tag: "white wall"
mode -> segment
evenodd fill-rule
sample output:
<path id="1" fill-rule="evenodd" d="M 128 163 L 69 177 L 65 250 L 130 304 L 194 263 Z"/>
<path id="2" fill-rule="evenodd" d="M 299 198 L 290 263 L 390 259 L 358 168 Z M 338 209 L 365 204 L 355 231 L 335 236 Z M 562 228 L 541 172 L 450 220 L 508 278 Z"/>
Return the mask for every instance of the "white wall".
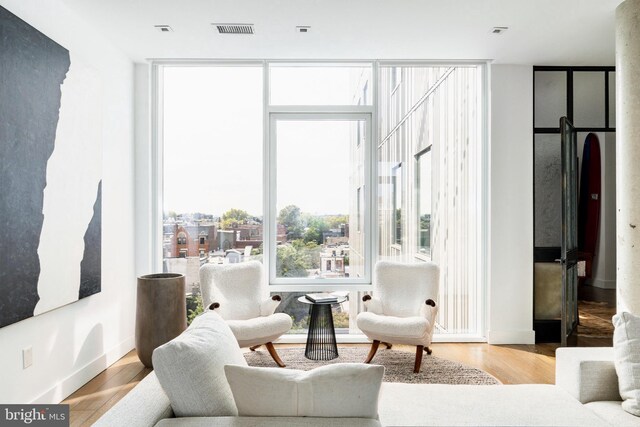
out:
<path id="1" fill-rule="evenodd" d="M 492 344 L 534 344 L 533 317 L 533 166 L 532 131 L 533 101 L 532 82 L 533 74 L 531 66 L 511 65 L 492 65 L 490 71 L 490 119 L 489 178 L 490 184 L 489 223 L 488 326 L 488 341 Z"/>
<path id="2" fill-rule="evenodd" d="M 57 403 L 134 347 L 135 291 L 134 244 L 133 93 L 134 68 L 131 61 L 85 23 L 60 0 L 0 0 L 0 4 L 81 58 L 87 64 L 99 72 L 103 82 L 102 129 L 103 156 L 102 267 L 102 292 L 74 303 L 0 329 L 0 403 L 19 403 L 32 402 Z M 22 370 L 22 348 L 33 347 L 33 366 Z"/>

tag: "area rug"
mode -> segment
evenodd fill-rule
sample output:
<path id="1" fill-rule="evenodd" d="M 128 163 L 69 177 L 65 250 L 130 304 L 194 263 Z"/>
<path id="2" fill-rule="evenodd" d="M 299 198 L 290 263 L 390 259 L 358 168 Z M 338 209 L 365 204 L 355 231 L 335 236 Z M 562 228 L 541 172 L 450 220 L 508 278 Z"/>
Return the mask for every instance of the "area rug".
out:
<path id="1" fill-rule="evenodd" d="M 502 383 L 498 380 L 484 371 L 455 362 L 443 359 L 424 353 L 420 373 L 414 375 L 413 368 L 416 354 L 392 349 L 379 349 L 371 364 L 378 364 L 385 367 L 384 382 L 444 384 L 494 385 Z M 284 349 L 277 349 L 278 353 L 288 369 L 308 370 L 325 365 L 339 363 L 361 363 L 368 353 L 369 347 L 347 347 L 339 349 L 339 357 L 329 361 L 314 361 L 304 358 L 304 348 Z M 276 367 L 275 363 L 266 350 L 258 351 L 245 353 L 245 358 L 250 366 L 263 367 Z"/>
<path id="2" fill-rule="evenodd" d="M 611 320 L 616 311 L 615 307 L 611 307 L 608 303 L 604 302 L 581 301 L 578 302 L 579 306 L 579 314 L 580 320 L 577 332 L 578 336 L 597 338 L 612 338 L 614 327 Z"/>

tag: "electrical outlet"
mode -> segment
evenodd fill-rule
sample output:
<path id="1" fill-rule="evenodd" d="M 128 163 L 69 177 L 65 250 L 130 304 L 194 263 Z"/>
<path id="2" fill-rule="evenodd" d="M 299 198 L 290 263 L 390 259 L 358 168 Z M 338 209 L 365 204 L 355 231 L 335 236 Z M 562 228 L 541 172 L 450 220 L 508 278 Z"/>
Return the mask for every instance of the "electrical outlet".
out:
<path id="1" fill-rule="evenodd" d="M 32 347 L 28 347 L 23 349 L 22 353 L 23 357 L 23 369 L 25 369 L 31 366 L 33 362 L 32 351 Z"/>

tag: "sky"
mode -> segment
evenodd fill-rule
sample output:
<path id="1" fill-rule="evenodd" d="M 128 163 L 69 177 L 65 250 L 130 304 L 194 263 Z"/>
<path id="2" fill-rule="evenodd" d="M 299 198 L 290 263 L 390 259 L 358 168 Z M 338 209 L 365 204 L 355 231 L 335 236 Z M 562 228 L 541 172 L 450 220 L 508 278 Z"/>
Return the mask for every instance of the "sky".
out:
<path id="1" fill-rule="evenodd" d="M 197 212 L 219 215 L 231 208 L 243 209 L 253 215 L 263 216 L 262 161 L 263 153 L 262 68 L 248 66 L 208 67 L 168 67 L 164 69 L 163 114 L 164 150 L 164 210 L 180 213 Z M 355 122 L 325 121 L 278 121 L 277 132 L 277 210 L 291 203 L 299 206 L 303 212 L 315 214 L 347 214 L 349 206 L 349 143 Z M 275 67 L 271 73 L 271 101 L 278 104 L 314 103 L 318 105 L 352 103 L 354 91 L 349 68 L 307 67 Z"/>

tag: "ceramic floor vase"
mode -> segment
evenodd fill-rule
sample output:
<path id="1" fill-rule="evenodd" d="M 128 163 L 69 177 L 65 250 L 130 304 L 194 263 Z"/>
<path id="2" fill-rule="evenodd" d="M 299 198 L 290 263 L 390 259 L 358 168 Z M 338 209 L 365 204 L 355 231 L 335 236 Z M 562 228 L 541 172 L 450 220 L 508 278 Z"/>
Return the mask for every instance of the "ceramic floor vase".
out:
<path id="1" fill-rule="evenodd" d="M 135 338 L 136 350 L 139 358 L 146 367 L 152 368 L 152 354 L 155 349 L 176 337 L 186 329 L 187 325 L 185 283 L 185 276 L 181 274 L 168 273 L 139 276 L 137 282 L 137 301 Z"/>

